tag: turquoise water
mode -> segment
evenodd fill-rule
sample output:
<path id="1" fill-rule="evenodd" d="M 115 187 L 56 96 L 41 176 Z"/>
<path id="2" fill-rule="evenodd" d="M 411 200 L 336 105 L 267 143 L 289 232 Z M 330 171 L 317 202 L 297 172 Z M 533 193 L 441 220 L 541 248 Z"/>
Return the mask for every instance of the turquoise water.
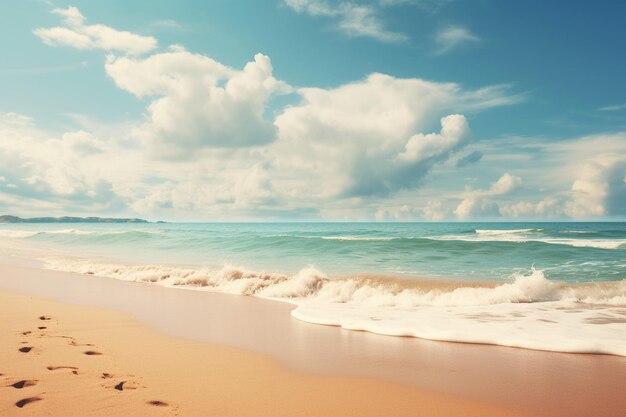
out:
<path id="1" fill-rule="evenodd" d="M 473 281 L 507 279 L 513 272 L 528 271 L 534 266 L 551 279 L 575 283 L 594 281 L 616 281 L 626 278 L 626 223 L 524 223 L 248 223 L 206 224 L 8 224 L 0 225 L 0 236 L 43 244 L 75 252 L 97 254 L 131 262 L 207 266 L 235 265 L 258 271 L 286 273 L 291 274 L 307 266 L 312 266 L 330 276 L 367 273 L 408 277 L 426 277 L 450 280 Z"/>
<path id="2" fill-rule="evenodd" d="M 308 322 L 382 334 L 471 343 L 493 344 L 563 352 L 600 353 L 626 356 L 626 223 L 308 223 L 246 224 L 28 224 L 0 225 L 1 251 L 41 260 L 45 268 L 81 274 L 88 280 L 92 275 L 173 288 L 263 297 L 295 304 L 291 317 Z M 455 281 L 446 285 L 437 285 L 418 278 Z M 388 279 L 390 275 L 406 280 Z"/>

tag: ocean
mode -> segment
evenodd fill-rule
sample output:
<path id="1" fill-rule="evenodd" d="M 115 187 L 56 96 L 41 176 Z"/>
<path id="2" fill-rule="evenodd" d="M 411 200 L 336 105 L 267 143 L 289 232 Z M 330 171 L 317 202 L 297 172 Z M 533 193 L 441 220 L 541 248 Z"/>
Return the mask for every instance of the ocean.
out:
<path id="1" fill-rule="evenodd" d="M 29 257 L 39 259 L 46 268 L 182 288 L 263 297 L 296 304 L 291 316 L 304 321 L 394 336 L 410 336 L 436 340 L 492 344 L 563 352 L 612 354 L 626 356 L 626 223 L 522 223 L 197 223 L 97 224 L 0 224 L 0 237 L 4 251 L 28 248 Z"/>

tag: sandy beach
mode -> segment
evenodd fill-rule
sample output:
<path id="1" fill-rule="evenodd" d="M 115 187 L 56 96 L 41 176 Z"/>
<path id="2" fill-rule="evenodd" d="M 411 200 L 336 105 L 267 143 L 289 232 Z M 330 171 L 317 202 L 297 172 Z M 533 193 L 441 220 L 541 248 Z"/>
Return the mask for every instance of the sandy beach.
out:
<path id="1" fill-rule="evenodd" d="M 414 338 L 388 337 L 304 323 L 289 317 L 290 305 L 260 299 L 196 291 L 167 289 L 163 287 L 39 269 L 29 265 L 12 265 L 4 258 L 0 282 L 1 348 L 0 365 L 2 398 L 0 415 L 185 415 L 269 415 L 341 415 L 506 416 L 529 415 L 562 416 L 620 416 L 626 405 L 622 392 L 626 379 L 626 359 L 604 355 L 573 355 L 489 346 L 426 341 Z"/>
<path id="2" fill-rule="evenodd" d="M 311 416 L 334 415 L 372 416 L 395 415 L 445 416 L 516 416 L 520 413 L 450 396 L 364 378 L 329 377 L 315 376 L 289 370 L 266 356 L 228 347 L 173 338 L 148 328 L 125 314 L 108 310 L 68 305 L 33 297 L 3 292 L 0 296 L 0 331 L 2 335 L 0 369 L 1 388 L 0 415 L 65 416 L 145 415 L 182 416 L 218 415 L 223 416 Z"/>
<path id="3" fill-rule="evenodd" d="M 626 2 L 390 0 L 145 1 L 6 1 L 2 8 L 0 85 L 0 417 L 40 416 L 323 417 L 626 417 L 626 82 L 625 28 Z"/>
<path id="4" fill-rule="evenodd" d="M 0 362 L 1 394 L 0 415 L 143 415 L 147 414 L 193 416 L 213 415 L 254 416 L 330 415 L 379 416 L 397 415 L 450 416 L 622 416 L 626 400 L 621 394 L 626 382 L 626 358 L 617 356 L 554 353 L 484 345 L 438 342 L 408 337 L 390 337 L 304 323 L 289 316 L 293 305 L 258 298 L 181 289 L 43 269 L 22 257 L 0 257 L 0 329 L 2 336 Z"/>

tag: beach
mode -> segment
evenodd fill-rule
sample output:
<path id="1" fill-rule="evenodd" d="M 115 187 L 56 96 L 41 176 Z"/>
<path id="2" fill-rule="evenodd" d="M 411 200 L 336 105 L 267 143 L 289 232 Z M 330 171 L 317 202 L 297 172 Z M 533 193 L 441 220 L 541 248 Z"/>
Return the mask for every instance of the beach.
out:
<path id="1" fill-rule="evenodd" d="M 2 376 L 0 415 L 129 415 L 327 415 L 522 416 L 620 416 L 626 407 L 626 399 L 621 395 L 626 381 L 626 359 L 619 356 L 552 353 L 510 348 L 390 337 L 304 323 L 288 316 L 293 306 L 261 299 L 163 287 L 41 269 L 3 257 L 0 284 L 2 338 L 0 372 Z M 37 399 L 17 407 L 16 402 Z M 24 380 L 22 389 L 12 386 Z"/>
<path id="2" fill-rule="evenodd" d="M 107 1 L 12 1 L 3 8 L 0 114 L 0 417 L 56 416 L 481 417 L 626 417 L 626 83 L 625 26 L 626 2 L 518 2 L 429 0 Z"/>
<path id="3" fill-rule="evenodd" d="M 519 416 L 523 414 L 469 400 L 368 378 L 313 375 L 288 369 L 275 359 L 245 350 L 167 336 L 138 322 L 127 314 L 110 310 L 63 304 L 40 298 L 4 292 L 0 295 L 0 308 L 2 340 L 0 347 L 0 377 L 3 382 L 0 392 L 0 415 L 65 416 L 155 415 L 170 416 L 320 416 L 324 415 L 367 416 L 397 415 L 450 416 Z"/>

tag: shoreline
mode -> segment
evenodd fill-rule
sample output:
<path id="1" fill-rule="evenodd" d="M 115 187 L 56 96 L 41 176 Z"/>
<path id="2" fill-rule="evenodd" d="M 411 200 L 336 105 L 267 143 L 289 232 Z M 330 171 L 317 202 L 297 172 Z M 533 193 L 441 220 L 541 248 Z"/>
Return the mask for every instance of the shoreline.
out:
<path id="1" fill-rule="evenodd" d="M 355 330 L 390 336 L 409 336 L 428 340 L 505 346 L 552 352 L 617 355 L 626 357 L 626 331 L 623 307 L 626 280 L 570 284 L 551 280 L 540 270 L 532 269 L 529 274 L 516 273 L 509 280 L 498 283 L 475 281 L 468 282 L 409 279 L 369 274 L 329 277 L 312 266 L 302 269 L 295 274 L 267 273 L 229 265 L 220 268 L 202 267 L 185 267 L 157 264 L 120 264 L 116 262 L 95 262 L 83 255 L 82 259 L 44 259 L 46 269 L 157 285 L 172 289 L 182 288 L 197 291 L 247 296 L 286 303 L 297 306 L 290 312 L 293 318 L 312 324 L 337 326 L 347 330 Z"/>
<path id="2" fill-rule="evenodd" d="M 440 342 L 409 338 L 390 337 L 304 323 L 291 318 L 289 313 L 294 306 L 262 299 L 198 291 L 173 291 L 165 287 L 45 270 L 22 266 L 9 266 L 6 259 L 1 262 L 0 290 L 44 297 L 65 303 L 110 309 L 130 314 L 138 321 L 177 340 L 191 340 L 240 349 L 277 360 L 292 371 L 323 378 L 365 378 L 398 385 L 404 388 L 435 393 L 530 415 L 560 416 L 619 415 L 626 405 L 620 394 L 626 380 L 626 358 L 598 355 L 552 353 L 491 346 Z"/>
<path id="3" fill-rule="evenodd" d="M 265 416 L 312 416 L 335 415 L 373 416 L 396 415 L 447 416 L 524 416 L 520 413 L 451 396 L 366 378 L 312 375 L 289 370 L 272 358 L 239 349 L 166 336 L 139 323 L 127 314 L 104 309 L 64 304 L 39 298 L 0 291 L 0 330 L 3 335 L 0 360 L 0 416 L 25 415 L 102 416 L 106 415 Z"/>

